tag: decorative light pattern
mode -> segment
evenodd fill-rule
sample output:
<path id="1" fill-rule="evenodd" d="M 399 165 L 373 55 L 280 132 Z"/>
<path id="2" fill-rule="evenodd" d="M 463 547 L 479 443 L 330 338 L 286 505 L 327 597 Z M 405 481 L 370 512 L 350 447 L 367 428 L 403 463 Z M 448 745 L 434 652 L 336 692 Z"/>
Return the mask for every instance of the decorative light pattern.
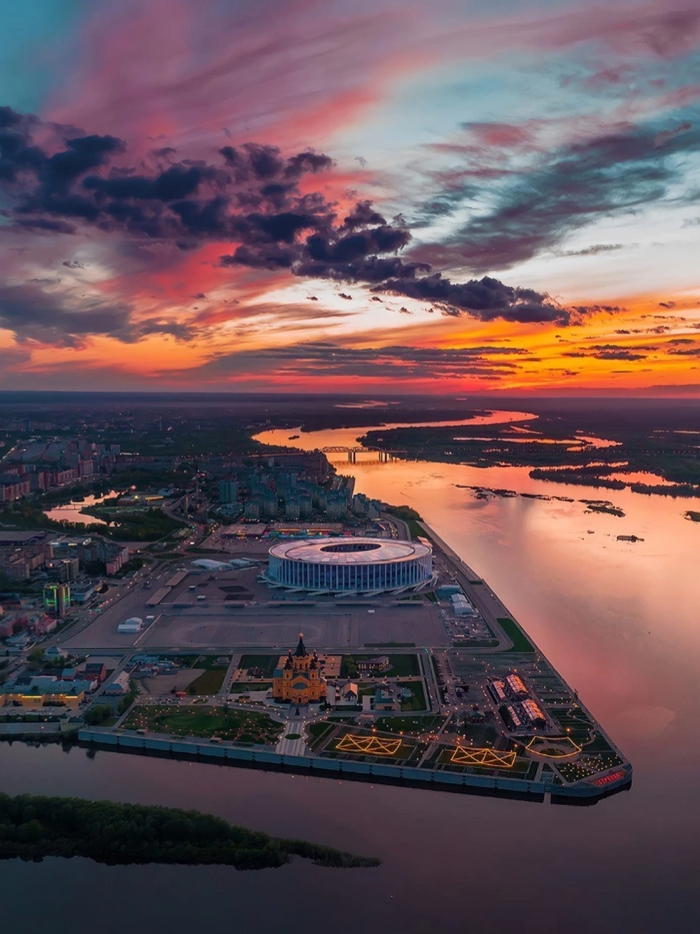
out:
<path id="1" fill-rule="evenodd" d="M 454 749 L 450 761 L 455 764 L 492 768 L 512 768 L 515 763 L 516 756 L 515 752 L 504 752 L 485 747 L 463 747 L 459 746 Z"/>
<path id="2" fill-rule="evenodd" d="M 346 734 L 337 745 L 336 750 L 341 751 L 359 753 L 367 755 L 390 756 L 394 756 L 398 751 L 403 743 L 400 739 L 394 740 L 386 739 L 374 736 L 368 737 L 358 736 L 351 734 Z"/>
<path id="3" fill-rule="evenodd" d="M 582 747 L 577 744 L 568 736 L 551 738 L 549 737 L 534 737 L 526 747 L 528 751 L 536 755 L 547 758 L 559 759 L 574 756 L 581 752 Z"/>

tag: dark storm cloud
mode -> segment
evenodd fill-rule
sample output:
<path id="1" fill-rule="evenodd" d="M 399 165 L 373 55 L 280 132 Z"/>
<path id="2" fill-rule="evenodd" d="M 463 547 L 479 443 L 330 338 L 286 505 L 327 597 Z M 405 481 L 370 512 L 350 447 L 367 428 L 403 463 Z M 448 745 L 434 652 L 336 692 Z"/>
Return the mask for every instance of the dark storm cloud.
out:
<path id="1" fill-rule="evenodd" d="M 103 198 L 149 200 L 169 202 L 185 198 L 195 192 L 203 181 L 216 179 L 217 171 L 207 166 L 194 166 L 176 165 L 153 177 L 129 175 L 104 178 L 99 176 L 88 176 L 83 181 L 83 188 L 94 191 L 97 196 Z"/>
<path id="2" fill-rule="evenodd" d="M 14 332 L 19 340 L 29 339 L 45 342 L 59 343 L 68 346 L 78 343 L 80 339 L 89 335 L 118 333 L 129 327 L 129 312 L 125 307 L 101 306 L 88 307 L 78 313 L 67 309 L 61 299 L 32 285 L 0 287 L 0 326 Z"/>
<path id="3" fill-rule="evenodd" d="M 392 293 L 421 300 L 440 303 L 446 313 L 457 316 L 465 311 L 484 320 L 499 318 L 521 323 L 528 323 L 548 321 L 567 323 L 571 314 L 550 301 L 547 296 L 533 290 L 507 286 L 498 280 L 488 277 L 459 284 L 445 279 L 439 273 L 415 279 L 394 279 L 383 283 L 382 289 Z"/>
<path id="4" fill-rule="evenodd" d="M 214 359 L 199 370 L 202 375 L 219 376 L 241 373 L 254 375 L 274 372 L 288 377 L 310 375 L 356 376 L 373 378 L 428 379 L 459 378 L 469 375 L 497 379 L 517 370 L 517 364 L 507 361 L 495 361 L 488 359 L 489 352 L 501 353 L 501 348 L 448 349 L 407 347 L 401 345 L 382 348 L 356 348 L 320 341 L 228 354 Z"/>
<path id="5" fill-rule="evenodd" d="M 0 327 L 12 331 L 19 342 L 32 341 L 63 346 L 79 346 L 86 337 L 100 335 L 110 336 L 125 343 L 133 343 L 148 334 L 157 333 L 170 334 L 179 339 L 187 339 L 193 335 L 187 327 L 177 322 L 151 319 L 139 322 L 132 320 L 131 311 L 127 306 L 96 302 L 82 302 L 79 311 L 69 307 L 64 297 L 47 292 L 32 284 L 12 286 L 0 286 Z"/>
<path id="6" fill-rule="evenodd" d="M 247 245 L 240 245 L 232 255 L 222 256 L 219 263 L 223 266 L 235 266 L 240 265 L 253 268 L 262 268 L 271 270 L 287 268 L 291 267 L 295 259 L 294 251 L 275 245 L 269 245 L 264 251 Z"/>
<path id="7" fill-rule="evenodd" d="M 418 248 L 414 258 L 443 263 L 461 261 L 466 268 L 476 271 L 510 267 L 552 249 L 569 234 L 603 216 L 633 212 L 645 205 L 663 199 L 684 171 L 680 157 L 696 153 L 700 144 L 700 129 L 686 120 L 674 125 L 654 123 L 636 125 L 627 124 L 614 131 L 583 141 L 569 144 L 551 153 L 539 153 L 525 170 L 517 166 L 498 169 L 498 177 L 485 188 L 463 179 L 464 172 L 475 173 L 480 166 L 472 163 L 454 169 L 452 182 L 436 200 L 441 204 L 448 198 L 451 211 L 476 198 L 494 207 L 471 220 L 445 243 Z M 586 251 L 572 251 L 564 255 L 589 255 L 618 248 L 617 244 L 603 244 Z M 424 207 L 421 216 L 427 221 L 443 212 Z"/>
<path id="8" fill-rule="evenodd" d="M 72 234 L 76 233 L 77 229 L 76 225 L 67 221 L 40 217 L 41 218 L 16 218 L 14 224 L 14 229 L 18 228 L 34 232 L 58 233 L 65 234 Z"/>
<path id="9" fill-rule="evenodd" d="M 128 235 L 134 239 L 154 239 L 187 251 L 208 240 L 236 244 L 231 253 L 220 257 L 220 265 L 291 271 L 294 275 L 370 285 L 376 290 L 434 304 L 443 314 L 455 316 L 465 313 L 487 320 L 498 318 L 520 323 L 549 322 L 568 323 L 572 314 L 583 315 L 591 309 L 563 310 L 544 293 L 507 286 L 491 277 L 457 284 L 432 271 L 419 257 L 404 259 L 397 255 L 408 248 L 412 236 L 400 216 L 389 222 L 367 201 L 360 201 L 342 218 L 320 192 L 301 193 L 300 179 L 332 167 L 331 158 L 307 150 L 286 158 L 275 146 L 255 144 L 222 147 L 217 166 L 201 161 L 175 161 L 177 154 L 169 148 L 165 167 L 161 160 L 149 171 L 125 166 L 125 145 L 114 136 L 82 135 L 76 129 L 66 131 L 5 108 L 0 111 L 0 184 L 9 207 L 4 213 L 16 229 L 35 228 L 50 233 L 71 233 L 81 223 Z M 42 140 L 53 134 L 53 143 L 42 148 L 34 142 L 39 127 Z M 675 135 L 658 144 L 672 146 Z M 480 246 L 476 243 L 477 266 Z"/>

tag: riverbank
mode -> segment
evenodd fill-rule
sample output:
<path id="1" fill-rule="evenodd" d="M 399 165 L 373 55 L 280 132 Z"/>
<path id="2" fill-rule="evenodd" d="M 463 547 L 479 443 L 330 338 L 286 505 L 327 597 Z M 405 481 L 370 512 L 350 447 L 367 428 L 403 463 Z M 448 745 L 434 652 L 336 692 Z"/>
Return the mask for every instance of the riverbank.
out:
<path id="1" fill-rule="evenodd" d="M 603 786 L 588 783 L 579 787 L 560 785 L 554 788 L 551 781 L 533 781 L 498 776 L 451 772 L 391 765 L 385 763 L 324 758 L 306 755 L 300 756 L 284 755 L 267 750 L 247 749 L 223 744 L 209 745 L 187 738 L 173 740 L 154 734 L 138 736 L 85 728 L 80 731 L 79 738 L 82 745 L 124 753 L 172 757 L 178 759 L 285 772 L 322 778 L 334 777 L 341 780 L 366 781 L 432 790 L 482 794 L 544 802 L 548 793 L 564 801 L 593 801 L 631 786 L 632 769 L 628 762 Z"/>

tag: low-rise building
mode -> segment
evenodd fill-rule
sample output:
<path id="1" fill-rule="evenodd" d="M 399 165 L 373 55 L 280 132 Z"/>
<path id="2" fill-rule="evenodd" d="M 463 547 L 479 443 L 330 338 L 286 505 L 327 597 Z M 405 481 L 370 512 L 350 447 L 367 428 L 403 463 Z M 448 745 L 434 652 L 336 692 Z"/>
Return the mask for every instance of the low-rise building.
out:
<path id="1" fill-rule="evenodd" d="M 42 615 L 31 618 L 29 622 L 29 626 L 38 638 L 42 638 L 49 634 L 57 629 L 58 623 L 56 619 L 42 614 Z"/>
<path id="2" fill-rule="evenodd" d="M 86 604 L 95 595 L 101 583 L 100 580 L 89 579 L 85 578 L 71 582 L 71 599 L 76 604 Z"/>
<path id="3" fill-rule="evenodd" d="M 113 681 L 104 688 L 104 695 L 127 695 L 130 691 L 130 682 L 129 673 L 125 671 L 121 671 L 113 680 Z"/>
<path id="4" fill-rule="evenodd" d="M 385 711 L 400 711 L 401 707 L 399 696 L 395 695 L 393 691 L 387 682 L 384 682 L 376 688 L 374 696 L 374 709 Z"/>
<path id="5" fill-rule="evenodd" d="M 12 681 L 7 683 L 0 694 L 0 703 L 35 708 L 44 706 L 63 705 L 70 707 L 78 707 L 87 693 L 95 689 L 96 682 L 85 679 L 68 680 L 50 675 L 41 675 L 33 676 L 25 674 L 17 677 Z"/>
<path id="6" fill-rule="evenodd" d="M 376 675 L 386 672 L 390 667 L 390 660 L 388 656 L 383 655 L 367 659 L 361 659 L 357 660 L 356 665 L 358 673 L 365 675 Z"/>
<path id="7" fill-rule="evenodd" d="M 85 666 L 84 673 L 86 679 L 96 681 L 99 683 L 103 682 L 106 678 L 107 672 L 106 666 L 102 663 L 92 663 L 88 662 Z"/>
<path id="8" fill-rule="evenodd" d="M 330 706 L 337 707 L 341 707 L 356 706 L 360 701 L 359 687 L 357 683 L 350 681 L 339 684 L 328 685 L 326 693 L 326 701 Z"/>
<path id="9" fill-rule="evenodd" d="M 507 690 L 511 697 L 519 699 L 528 695 L 528 689 L 520 677 L 516 674 L 509 674 L 505 679 L 505 685 Z"/>

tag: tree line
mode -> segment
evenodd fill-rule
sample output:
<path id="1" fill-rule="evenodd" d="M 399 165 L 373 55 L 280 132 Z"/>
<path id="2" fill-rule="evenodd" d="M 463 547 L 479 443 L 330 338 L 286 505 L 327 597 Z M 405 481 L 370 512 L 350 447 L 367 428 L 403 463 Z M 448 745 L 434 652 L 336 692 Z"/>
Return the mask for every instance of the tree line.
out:
<path id="1" fill-rule="evenodd" d="M 47 857 L 84 857 L 108 864 L 178 863 L 183 864 L 226 864 L 241 870 L 251 870 L 280 867 L 290 861 L 292 855 L 312 860 L 315 864 L 343 868 L 374 867 L 380 860 L 358 856 L 304 841 L 283 839 L 232 825 L 220 818 L 193 810 L 58 797 L 0 795 L 0 859 L 17 858 L 39 861 Z"/>

